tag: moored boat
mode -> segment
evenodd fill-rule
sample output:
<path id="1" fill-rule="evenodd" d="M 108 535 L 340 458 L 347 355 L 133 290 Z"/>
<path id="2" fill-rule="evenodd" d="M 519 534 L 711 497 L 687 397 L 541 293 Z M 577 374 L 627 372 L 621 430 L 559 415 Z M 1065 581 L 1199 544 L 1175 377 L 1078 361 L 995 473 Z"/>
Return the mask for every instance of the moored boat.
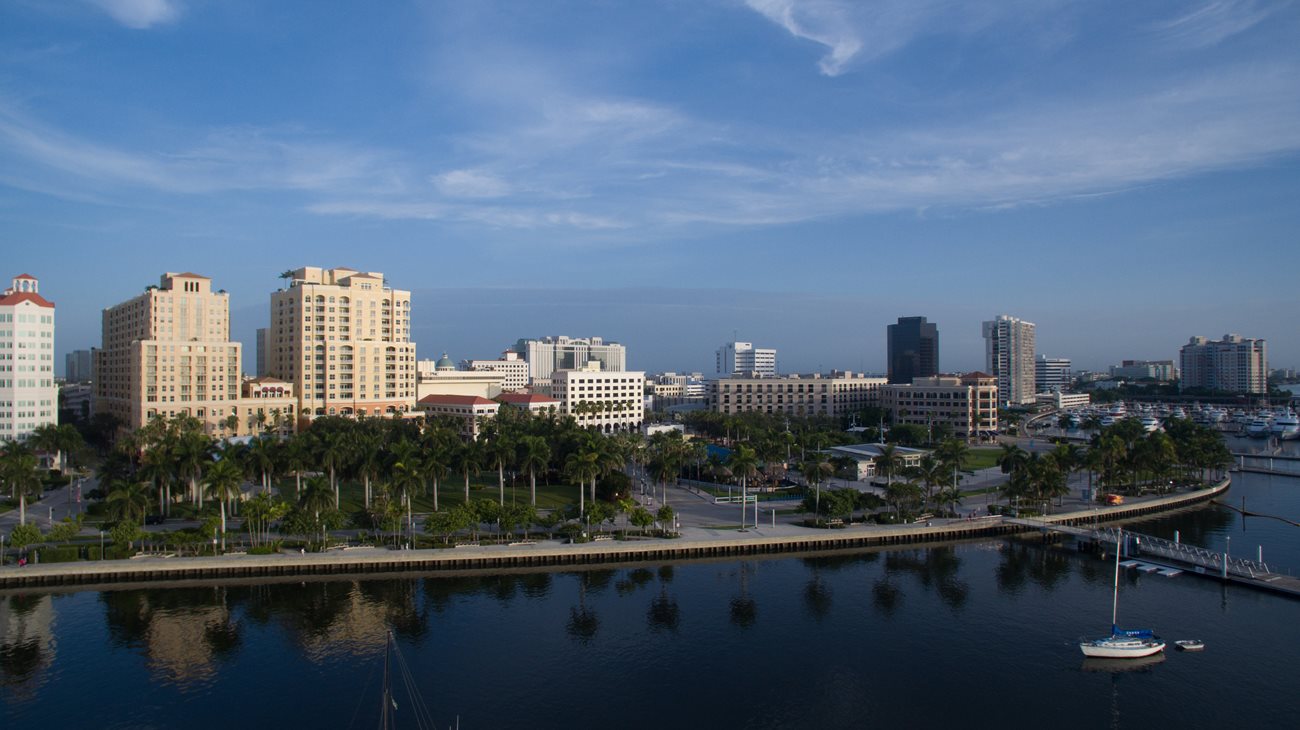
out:
<path id="1" fill-rule="evenodd" d="M 1274 420 L 1271 427 L 1271 434 L 1275 437 L 1281 440 L 1291 440 L 1300 438 L 1300 419 L 1294 412 L 1288 412 L 1278 416 Z"/>
<path id="2" fill-rule="evenodd" d="M 1128 630 L 1120 629 L 1117 624 L 1118 596 L 1118 583 L 1121 553 L 1124 539 L 1122 529 L 1116 532 L 1116 558 L 1114 574 L 1111 634 L 1107 637 L 1079 641 L 1079 647 L 1085 656 L 1093 658 L 1118 659 L 1128 659 L 1148 657 L 1163 651 L 1166 645 L 1148 629 Z"/>
<path id="3" fill-rule="evenodd" d="M 1179 649 L 1183 651 L 1202 651 L 1205 645 L 1203 641 L 1195 639 L 1190 639 L 1188 640 L 1179 640 L 1174 642 Z"/>

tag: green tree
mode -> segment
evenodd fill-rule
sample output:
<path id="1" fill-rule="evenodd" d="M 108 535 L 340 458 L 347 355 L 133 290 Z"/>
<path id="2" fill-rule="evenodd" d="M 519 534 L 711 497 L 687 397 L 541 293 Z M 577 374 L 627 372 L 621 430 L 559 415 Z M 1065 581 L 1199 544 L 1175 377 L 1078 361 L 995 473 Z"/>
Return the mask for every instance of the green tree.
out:
<path id="1" fill-rule="evenodd" d="M 40 543 L 43 538 L 41 531 L 37 525 L 23 523 L 12 527 L 8 540 L 8 543 L 15 548 L 21 549 L 34 544 Z"/>
<path id="2" fill-rule="evenodd" d="M 226 506 L 229 501 L 239 496 L 239 488 L 243 480 L 243 472 L 233 459 L 225 458 L 217 461 L 209 468 L 206 477 L 207 493 L 218 502 L 220 518 L 221 542 L 222 552 L 226 549 L 225 536 L 227 532 L 227 515 Z"/>
<path id="3" fill-rule="evenodd" d="M 41 481 L 38 471 L 38 460 L 31 450 L 16 442 L 10 441 L 4 445 L 3 455 L 0 459 L 0 478 L 9 490 L 12 496 L 19 501 L 20 524 L 26 524 L 26 505 L 28 497 L 39 493 Z"/>
<path id="4" fill-rule="evenodd" d="M 151 502 L 150 495 L 150 486 L 148 482 L 126 481 L 116 483 L 110 487 L 106 500 L 109 515 L 113 520 L 142 524 Z"/>

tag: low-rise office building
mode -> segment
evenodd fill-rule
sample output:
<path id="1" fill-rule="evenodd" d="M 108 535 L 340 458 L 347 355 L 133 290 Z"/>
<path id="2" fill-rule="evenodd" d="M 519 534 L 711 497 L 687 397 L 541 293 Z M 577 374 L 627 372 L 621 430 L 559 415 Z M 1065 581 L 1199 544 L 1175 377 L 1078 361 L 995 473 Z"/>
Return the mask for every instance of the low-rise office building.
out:
<path id="1" fill-rule="evenodd" d="M 298 419 L 296 411 L 298 400 L 291 383 L 267 376 L 244 378 L 241 388 L 241 398 L 237 405 L 232 407 L 232 412 L 242 420 L 242 425 L 250 434 L 276 434 L 282 436 L 292 435 L 296 430 Z"/>
<path id="2" fill-rule="evenodd" d="M 831 457 L 843 457 L 851 459 L 856 462 L 855 477 L 856 481 L 869 481 L 878 476 L 885 476 L 879 468 L 877 461 L 883 451 L 884 444 L 863 444 L 849 445 L 832 447 L 826 451 Z M 928 452 L 920 449 L 897 446 L 893 450 L 897 462 L 891 471 L 892 477 L 898 477 L 910 469 L 919 465 L 921 457 Z"/>
<path id="3" fill-rule="evenodd" d="M 774 377 L 734 376 L 710 381 L 709 405 L 712 410 L 726 414 L 748 412 L 777 413 L 803 417 L 816 415 L 833 416 L 853 413 L 868 407 L 880 405 L 880 390 L 887 382 L 886 378 L 868 376 L 861 373 L 834 371 L 829 374 L 793 374 Z"/>
<path id="4" fill-rule="evenodd" d="M 998 430 L 997 410 L 999 397 L 997 379 L 985 373 L 976 372 L 958 376 L 940 376 L 913 379 L 911 384 L 890 384 L 881 389 L 882 404 L 894 424 L 908 424 L 931 427 L 937 424 L 946 424 L 954 437 L 969 440 Z"/>
<path id="5" fill-rule="evenodd" d="M 594 428 L 603 432 L 624 431 L 640 428 L 644 420 L 644 395 L 645 373 L 641 371 L 605 371 L 594 361 L 580 369 L 556 370 L 543 381 L 534 380 L 534 390 L 559 401 L 558 411 L 562 414 L 574 417 L 580 426 Z"/>
<path id="6" fill-rule="evenodd" d="M 470 395 L 432 394 L 423 397 L 417 401 L 417 410 L 426 417 L 446 417 L 459 423 L 459 433 L 466 439 L 477 439 L 482 430 L 483 423 L 497 415 L 500 407 L 499 403 L 480 396 Z"/>

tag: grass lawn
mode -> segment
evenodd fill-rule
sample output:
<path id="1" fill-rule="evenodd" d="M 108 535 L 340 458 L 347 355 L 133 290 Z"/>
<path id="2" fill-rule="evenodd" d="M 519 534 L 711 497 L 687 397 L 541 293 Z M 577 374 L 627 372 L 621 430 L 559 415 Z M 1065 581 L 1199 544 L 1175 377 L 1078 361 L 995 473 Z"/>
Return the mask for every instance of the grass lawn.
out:
<path id="1" fill-rule="evenodd" d="M 571 485 L 546 484 L 539 480 L 537 484 L 537 506 L 539 510 L 550 510 L 578 503 L 578 489 Z M 438 492 L 438 506 L 442 511 L 465 502 L 464 480 L 461 476 L 440 480 Z M 361 482 L 343 481 L 339 487 L 343 514 L 351 514 L 363 508 L 364 500 L 364 488 Z M 499 486 L 494 474 L 485 474 L 478 477 L 471 477 L 469 495 L 471 500 L 486 499 L 497 501 L 500 496 Z M 507 479 L 505 490 L 505 502 L 528 504 L 530 499 L 530 488 L 527 478 L 522 478 L 513 484 Z M 429 495 L 417 495 L 412 502 L 413 510 L 418 513 L 433 512 L 433 496 Z M 295 501 L 296 489 L 293 478 L 276 483 L 281 494 L 286 500 Z M 372 483 L 372 490 L 378 494 L 378 486 Z"/>
<path id="2" fill-rule="evenodd" d="M 998 457 L 1001 452 L 1001 448 L 973 448 L 969 450 L 963 462 L 964 468 L 968 470 L 976 470 L 989 468 L 997 466 L 997 461 Z"/>

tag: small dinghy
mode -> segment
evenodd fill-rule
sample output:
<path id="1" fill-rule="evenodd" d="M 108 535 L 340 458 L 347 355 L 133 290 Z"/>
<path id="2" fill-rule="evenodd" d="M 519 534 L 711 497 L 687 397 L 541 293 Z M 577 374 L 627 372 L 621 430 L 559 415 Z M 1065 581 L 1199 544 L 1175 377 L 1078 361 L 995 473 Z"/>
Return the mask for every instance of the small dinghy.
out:
<path id="1" fill-rule="evenodd" d="M 1200 640 L 1179 640 L 1175 642 L 1176 646 L 1183 651 L 1202 651 L 1205 647 L 1204 642 Z"/>

